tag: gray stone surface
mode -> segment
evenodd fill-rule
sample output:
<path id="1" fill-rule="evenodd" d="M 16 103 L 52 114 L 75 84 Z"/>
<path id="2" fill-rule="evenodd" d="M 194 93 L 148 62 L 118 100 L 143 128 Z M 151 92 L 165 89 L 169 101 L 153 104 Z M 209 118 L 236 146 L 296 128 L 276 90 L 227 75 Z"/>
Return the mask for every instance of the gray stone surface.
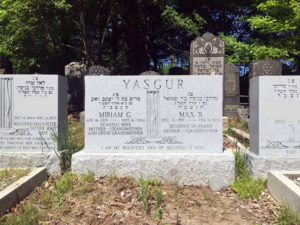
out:
<path id="1" fill-rule="evenodd" d="M 224 185 L 227 186 L 234 181 L 234 157 L 232 153 L 226 152 L 218 154 L 191 154 L 169 153 L 88 153 L 82 152 L 75 153 L 72 158 L 72 172 L 79 174 L 82 174 L 91 171 L 95 172 L 95 176 L 100 177 L 115 174 L 119 176 L 130 176 L 136 179 L 140 178 L 142 176 L 148 179 L 155 178 L 164 182 L 177 182 L 181 185 L 200 185 L 209 186 L 208 178 L 212 176 L 223 177 Z"/>
<path id="2" fill-rule="evenodd" d="M 5 212 L 5 211 L 10 209 L 22 200 L 27 196 L 33 191 L 35 187 L 39 186 L 47 177 L 47 173 L 46 168 L 42 167 L 43 168 L 36 168 L 31 171 L 28 175 L 21 178 L 17 181 L 9 186 L 7 188 L 0 192 L 0 215 Z"/>
<path id="3" fill-rule="evenodd" d="M 249 78 L 266 75 L 282 75 L 282 63 L 278 60 L 269 59 L 265 60 L 261 60 L 251 63 L 249 67 L 250 67 Z"/>
<path id="4" fill-rule="evenodd" d="M 240 84 L 239 77 L 240 76 L 239 69 L 232 63 L 227 63 L 226 65 L 225 63 L 224 85 L 224 90 L 223 88 L 224 94 L 224 110 L 223 115 L 226 116 L 232 117 L 236 117 L 238 116 L 238 112 L 237 111 L 239 107 L 240 101 L 240 87 L 239 82 Z"/>
<path id="5" fill-rule="evenodd" d="M 160 75 L 158 72 L 154 71 L 145 71 L 141 73 L 139 74 L 141 75 Z"/>
<path id="6" fill-rule="evenodd" d="M 269 170 L 283 170 L 287 171 L 300 170 L 300 157 L 288 156 L 283 157 L 283 156 L 277 157 L 279 156 L 259 156 L 251 152 L 246 152 L 244 153 L 246 162 L 249 168 L 251 176 L 256 177 L 262 176 L 266 178 L 267 178 L 267 174 Z"/>
<path id="7" fill-rule="evenodd" d="M 300 220 L 300 189 L 293 181 L 288 178 L 290 176 L 300 176 L 300 170 L 296 171 L 269 171 L 268 176 L 268 190 L 273 197 L 279 202 L 284 205 L 287 205 L 298 217 Z"/>
<path id="8" fill-rule="evenodd" d="M 238 117 L 239 117 L 243 120 L 248 120 L 249 118 L 249 107 L 247 106 L 248 107 L 244 106 L 239 106 L 237 109 Z"/>
<path id="9" fill-rule="evenodd" d="M 65 77 L 67 77 L 68 85 L 68 104 L 77 110 L 79 110 L 83 109 L 84 99 L 84 76 L 83 74 L 86 69 L 86 65 L 84 63 L 78 62 L 72 62 L 65 66 Z"/>
<path id="10" fill-rule="evenodd" d="M 83 128 L 85 127 L 85 111 L 81 111 L 83 112 L 80 112 L 80 122 Z"/>
<path id="11" fill-rule="evenodd" d="M 102 75 L 111 75 L 111 71 L 108 69 L 100 65 L 94 65 L 90 66 L 84 74 L 87 75 L 99 76 Z"/>
<path id="12" fill-rule="evenodd" d="M 10 167 L 14 167 L 13 164 L 24 167 L 41 166 L 47 165 L 49 156 L 45 156 L 47 152 L 54 154 L 54 150 L 57 149 L 57 143 L 52 139 L 53 132 L 60 138 L 65 130 L 67 119 L 67 104 L 66 99 L 67 93 L 65 77 L 54 75 L 39 75 L 4 75 L 0 77 L 0 97 L 1 101 L 0 108 L 0 151 L 1 157 L 0 162 L 0 168 Z M 51 156 L 49 160 L 52 162 Z"/>
<path id="13" fill-rule="evenodd" d="M 38 167 L 42 166 L 46 167 L 48 171 L 52 174 L 57 174 L 60 172 L 60 168 L 58 156 L 53 152 L 30 152 L 26 151 L 20 152 L 15 151 L 11 152 L 7 151 L 3 152 L 4 151 L 0 151 L 0 168 L 24 168 L 24 169 L 32 167 Z"/>
<path id="14" fill-rule="evenodd" d="M 209 186 L 210 188 L 213 192 L 217 192 L 227 188 L 229 185 L 228 181 L 226 179 L 222 174 L 222 176 L 218 176 L 214 175 L 208 178 L 209 182 Z"/>
<path id="15" fill-rule="evenodd" d="M 85 80 L 86 88 L 85 113 L 85 152 L 126 152 L 130 153 L 137 152 L 166 152 L 215 153 L 222 153 L 222 76 L 216 75 L 214 76 L 121 76 L 117 77 L 105 76 L 86 76 Z"/>
<path id="16" fill-rule="evenodd" d="M 219 37 L 207 32 L 200 37 L 198 37 L 193 41 L 191 42 L 190 49 L 190 75 L 224 75 L 225 53 L 225 42 Z"/>
<path id="17" fill-rule="evenodd" d="M 300 77 L 296 76 L 259 76 L 250 79 L 250 150 L 257 155 L 274 156 L 287 156 L 300 158 Z"/>

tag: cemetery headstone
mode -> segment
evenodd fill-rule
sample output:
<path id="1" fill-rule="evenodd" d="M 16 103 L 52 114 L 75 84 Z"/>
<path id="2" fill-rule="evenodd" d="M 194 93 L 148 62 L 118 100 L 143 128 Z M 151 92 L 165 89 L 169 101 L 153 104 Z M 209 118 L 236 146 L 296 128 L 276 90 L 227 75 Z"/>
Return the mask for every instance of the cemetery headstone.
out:
<path id="1" fill-rule="evenodd" d="M 219 37 L 207 32 L 202 37 L 198 37 L 193 41 L 191 42 L 190 49 L 190 75 L 224 75 L 225 53 L 225 42 Z"/>
<path id="2" fill-rule="evenodd" d="M 268 59 L 266 60 L 260 60 L 256 62 L 251 63 L 250 65 L 250 69 L 249 78 L 266 75 L 282 75 L 282 63 L 278 60 Z"/>
<path id="3" fill-rule="evenodd" d="M 160 75 L 158 72 L 154 71 L 145 71 L 141 73 L 139 74 L 141 75 Z"/>
<path id="4" fill-rule="evenodd" d="M 72 62 L 65 66 L 65 77 L 67 77 L 68 85 L 68 104 L 73 110 L 78 111 L 82 110 L 83 109 L 84 97 L 84 78 L 83 74 L 86 69 L 86 67 L 84 63 L 78 62 Z"/>
<path id="5" fill-rule="evenodd" d="M 86 89 L 85 98 L 85 146 L 84 150 L 73 155 L 72 162 L 72 172 L 81 173 L 88 170 L 94 171 L 98 177 L 114 171 L 122 175 L 153 177 L 159 176 L 163 180 L 171 181 L 175 177 L 179 178 L 179 182 L 188 184 L 197 183 L 208 184 L 208 175 L 220 175 L 225 177 L 228 182 L 234 178 L 234 156 L 223 152 L 222 133 L 222 76 L 120 76 L 116 77 L 104 76 L 85 76 Z M 191 170 L 195 171 L 192 175 Z M 215 162 L 208 163 L 211 160 Z M 223 165 L 221 169 L 219 164 Z M 199 177 L 198 181 L 195 177 Z"/>
<path id="6" fill-rule="evenodd" d="M 28 167 L 46 165 L 50 171 L 55 172 L 59 169 L 59 161 L 54 152 L 60 146 L 53 140 L 52 135 L 55 134 L 60 138 L 65 130 L 67 121 L 66 102 L 66 93 L 67 87 L 65 78 L 57 75 L 1 75 L 0 80 L 0 168 L 15 167 Z"/>
<path id="7" fill-rule="evenodd" d="M 96 76 L 105 75 L 111 75 L 111 74 L 110 70 L 100 65 L 93 65 L 91 66 L 90 66 L 84 74 L 87 75 L 92 75 Z"/>
<path id="8" fill-rule="evenodd" d="M 300 78 L 296 76 L 259 76 L 250 79 L 250 152 L 248 155 L 248 160 L 253 174 L 257 176 L 262 175 L 266 177 L 268 170 L 300 170 Z"/>
<path id="9" fill-rule="evenodd" d="M 240 98 L 239 77 L 239 69 L 232 63 L 228 63 L 225 65 L 224 84 L 224 116 L 235 117 L 239 116 L 237 111 L 239 107 L 240 102 Z"/>

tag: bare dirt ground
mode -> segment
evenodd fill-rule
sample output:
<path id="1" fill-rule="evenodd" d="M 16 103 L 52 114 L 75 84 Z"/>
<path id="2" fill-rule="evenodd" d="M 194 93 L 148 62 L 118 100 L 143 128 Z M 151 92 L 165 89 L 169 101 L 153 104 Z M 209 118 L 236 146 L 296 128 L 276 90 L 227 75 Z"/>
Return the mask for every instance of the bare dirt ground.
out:
<path id="1" fill-rule="evenodd" d="M 141 190 L 139 183 L 129 178 L 116 178 L 108 177 L 95 179 L 94 181 L 88 182 L 82 180 L 74 175 L 72 183 L 72 190 L 63 195 L 58 196 L 55 190 L 54 178 L 50 177 L 41 187 L 36 188 L 34 192 L 9 213 L 3 217 L 4 221 L 11 216 L 22 212 L 24 203 L 31 202 L 43 215 L 38 224 L 55 224 L 59 225 L 68 224 L 76 225 L 81 224 L 107 224 L 111 225 L 124 224 L 141 224 L 145 225 L 160 224 L 209 224 L 235 225 L 242 224 L 274 224 L 280 209 L 279 205 L 273 201 L 267 191 L 264 191 L 258 200 L 248 200 L 242 199 L 229 188 L 220 192 L 211 192 L 209 188 L 203 187 L 188 186 L 180 187 L 175 184 L 157 184 L 162 191 L 162 203 L 160 206 L 162 214 L 161 223 L 158 223 L 158 219 L 154 220 L 154 215 L 157 210 L 157 201 L 154 192 L 154 187 L 150 186 L 150 194 L 148 200 L 149 208 L 148 212 L 144 211 L 142 200 L 137 193 Z"/>

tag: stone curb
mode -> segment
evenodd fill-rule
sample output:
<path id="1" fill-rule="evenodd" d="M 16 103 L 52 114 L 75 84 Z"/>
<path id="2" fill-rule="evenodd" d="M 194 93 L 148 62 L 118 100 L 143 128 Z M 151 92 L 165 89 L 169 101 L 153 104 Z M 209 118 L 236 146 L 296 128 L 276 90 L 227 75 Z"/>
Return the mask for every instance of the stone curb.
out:
<path id="1" fill-rule="evenodd" d="M 286 204 L 298 217 L 300 220 L 300 187 L 297 186 L 293 181 L 288 178 L 288 176 L 299 176 L 300 174 L 300 170 L 296 171 L 277 171 L 273 170 L 268 172 L 268 189 L 271 195 L 278 201 L 283 204 Z"/>
<path id="2" fill-rule="evenodd" d="M 241 130 L 234 127 L 232 127 L 231 130 L 237 135 L 243 138 L 245 138 L 249 140 L 250 140 L 250 134 L 246 132 Z"/>
<path id="3" fill-rule="evenodd" d="M 34 168 L 28 175 L 21 178 L 17 181 L 7 187 L 2 191 L 0 193 L 0 215 L 5 213 L 5 211 L 11 209 L 11 208 L 22 200 L 32 192 L 34 188 L 41 184 L 47 177 L 47 171 L 45 167 L 41 167 L 37 168 Z"/>

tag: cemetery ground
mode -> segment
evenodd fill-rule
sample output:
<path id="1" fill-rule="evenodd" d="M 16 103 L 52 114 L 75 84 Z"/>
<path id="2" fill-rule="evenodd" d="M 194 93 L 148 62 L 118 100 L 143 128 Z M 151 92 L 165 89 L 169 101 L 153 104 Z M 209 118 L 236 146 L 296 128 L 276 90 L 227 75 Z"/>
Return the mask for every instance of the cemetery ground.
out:
<path id="1" fill-rule="evenodd" d="M 137 182 L 130 177 L 117 177 L 115 173 L 106 177 L 94 178 L 94 174 L 90 172 L 79 177 L 67 171 L 63 176 L 49 176 L 47 181 L 37 188 L 25 199 L 0 218 L 0 224 L 55 224 L 59 225 L 66 224 L 172 224 L 273 224 L 298 224 L 297 219 L 288 209 L 275 202 L 266 189 L 266 181 L 262 179 L 251 179 L 247 173 L 247 169 L 240 154 L 236 154 L 236 175 L 237 180 L 230 188 L 217 192 L 212 192 L 208 187 L 192 186 L 179 186 L 175 179 L 173 183 L 163 184 L 156 180 L 147 180 L 140 178 Z M 70 138 L 75 145 L 76 150 L 82 149 L 84 145 L 83 138 L 83 130 L 78 120 L 78 115 L 69 116 L 70 126 Z M 225 144 L 234 148 L 234 144 L 227 143 Z"/>

